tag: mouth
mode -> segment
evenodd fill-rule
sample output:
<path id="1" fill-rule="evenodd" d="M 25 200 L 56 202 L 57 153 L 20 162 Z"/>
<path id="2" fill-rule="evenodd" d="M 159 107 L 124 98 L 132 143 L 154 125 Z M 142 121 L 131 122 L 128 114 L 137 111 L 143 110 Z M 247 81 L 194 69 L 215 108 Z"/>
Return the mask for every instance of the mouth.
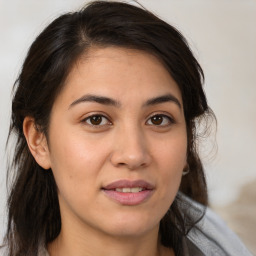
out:
<path id="1" fill-rule="evenodd" d="M 112 200 L 119 204 L 124 205 L 137 205 L 142 203 L 146 201 L 150 198 L 153 193 L 154 189 L 154 186 L 148 182 L 141 180 L 132 181 L 126 180 L 118 180 L 103 187 L 102 190 L 107 197 Z"/>
<path id="2" fill-rule="evenodd" d="M 115 191 L 125 193 L 137 193 L 142 191 L 146 189 L 139 187 L 135 187 L 133 188 L 116 188 Z"/>

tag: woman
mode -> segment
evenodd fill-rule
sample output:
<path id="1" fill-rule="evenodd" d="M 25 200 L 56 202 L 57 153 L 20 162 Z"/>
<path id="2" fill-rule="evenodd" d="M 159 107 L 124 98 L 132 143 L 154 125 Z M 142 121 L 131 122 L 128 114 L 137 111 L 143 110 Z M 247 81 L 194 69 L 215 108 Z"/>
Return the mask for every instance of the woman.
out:
<path id="1" fill-rule="evenodd" d="M 56 19 L 40 34 L 31 46 L 16 84 L 13 100 L 10 134 L 16 134 L 17 138 L 12 168 L 16 169 L 16 175 L 9 198 L 9 219 L 6 239 L 7 255 L 63 255 L 163 255 L 250 255 L 242 244 L 207 207 L 207 191 L 202 165 L 196 149 L 197 130 L 196 126 L 199 121 L 214 116 L 208 106 L 202 86 L 203 71 L 191 52 L 185 40 L 177 30 L 147 11 L 124 3 L 95 1 L 81 11 L 63 15 Z"/>

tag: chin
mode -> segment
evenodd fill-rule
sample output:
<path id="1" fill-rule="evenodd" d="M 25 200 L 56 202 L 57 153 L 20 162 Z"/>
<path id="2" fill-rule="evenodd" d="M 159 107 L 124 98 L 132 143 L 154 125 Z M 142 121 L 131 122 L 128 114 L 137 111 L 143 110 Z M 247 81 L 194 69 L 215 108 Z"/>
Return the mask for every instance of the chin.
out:
<path id="1" fill-rule="evenodd" d="M 148 216 L 136 214 L 131 215 L 125 214 L 127 215 L 122 215 L 116 216 L 113 220 L 108 222 L 108 227 L 105 228 L 109 230 L 108 234 L 109 233 L 112 233 L 113 236 L 124 236 L 128 237 L 130 236 L 134 237 L 135 236 L 139 236 L 151 231 L 159 228 L 160 218 L 156 220 L 155 218 L 153 219 L 154 216 Z"/>

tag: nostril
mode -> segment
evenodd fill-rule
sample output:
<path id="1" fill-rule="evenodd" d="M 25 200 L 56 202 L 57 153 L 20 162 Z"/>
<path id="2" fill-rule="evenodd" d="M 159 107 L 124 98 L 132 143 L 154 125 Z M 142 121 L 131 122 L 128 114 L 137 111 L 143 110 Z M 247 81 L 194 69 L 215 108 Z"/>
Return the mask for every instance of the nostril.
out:
<path id="1" fill-rule="evenodd" d="M 142 168 L 149 165 L 151 161 L 151 157 L 146 147 L 142 145 L 138 141 L 136 144 L 132 143 L 129 139 L 130 143 L 124 145 L 119 143 L 113 151 L 109 158 L 113 166 L 118 167 L 126 168 L 130 170 L 139 169 L 137 168 Z M 126 139 L 123 143 L 127 141 Z"/>

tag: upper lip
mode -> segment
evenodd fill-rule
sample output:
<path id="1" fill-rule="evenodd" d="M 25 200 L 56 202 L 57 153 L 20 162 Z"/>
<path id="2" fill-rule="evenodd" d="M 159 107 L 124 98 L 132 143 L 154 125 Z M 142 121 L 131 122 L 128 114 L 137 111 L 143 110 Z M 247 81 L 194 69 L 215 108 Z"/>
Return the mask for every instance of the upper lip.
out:
<path id="1" fill-rule="evenodd" d="M 132 188 L 139 187 L 145 189 L 151 190 L 154 189 L 154 186 L 150 183 L 144 180 L 138 180 L 130 181 L 132 180 L 127 180 L 123 179 L 125 180 L 118 180 L 111 183 L 103 187 L 103 189 L 108 190 L 112 190 L 118 188 Z"/>

